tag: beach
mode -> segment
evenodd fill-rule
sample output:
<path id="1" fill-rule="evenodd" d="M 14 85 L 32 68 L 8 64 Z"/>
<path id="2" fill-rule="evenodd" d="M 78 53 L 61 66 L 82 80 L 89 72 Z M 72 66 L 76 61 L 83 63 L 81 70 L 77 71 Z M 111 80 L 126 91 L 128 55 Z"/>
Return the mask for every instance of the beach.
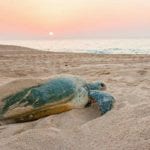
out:
<path id="1" fill-rule="evenodd" d="M 22 89 L 45 82 L 49 79 L 57 75 L 68 74 L 79 76 L 89 81 L 102 80 L 107 86 L 107 92 L 111 93 L 115 98 L 116 101 L 112 110 L 102 116 L 100 114 L 97 105 L 93 105 L 90 107 L 82 109 L 76 109 L 63 113 L 46 117 L 33 122 L 13 124 L 3 125 L 0 126 L 0 150 L 77 150 L 82 149 L 91 150 L 150 150 L 150 55 L 110 54 L 96 54 L 76 53 L 54 52 L 42 51 L 24 47 L 5 45 L 0 45 L 0 104 L 3 98 Z"/>

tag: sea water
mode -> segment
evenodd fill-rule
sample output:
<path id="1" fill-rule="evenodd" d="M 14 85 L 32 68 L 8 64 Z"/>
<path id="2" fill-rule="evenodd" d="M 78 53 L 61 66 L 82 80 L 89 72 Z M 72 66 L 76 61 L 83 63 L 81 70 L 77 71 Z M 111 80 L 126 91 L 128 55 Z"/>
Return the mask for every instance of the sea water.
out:
<path id="1" fill-rule="evenodd" d="M 72 52 L 87 53 L 106 54 L 150 54 L 150 39 L 140 39 L 142 38 L 136 39 L 100 39 L 96 38 L 98 39 L 59 39 L 39 40 L 14 40 L 4 41 L 0 41 L 0 44 L 5 44 L 12 45 L 23 46 L 36 49 L 45 51 L 64 52 Z"/>

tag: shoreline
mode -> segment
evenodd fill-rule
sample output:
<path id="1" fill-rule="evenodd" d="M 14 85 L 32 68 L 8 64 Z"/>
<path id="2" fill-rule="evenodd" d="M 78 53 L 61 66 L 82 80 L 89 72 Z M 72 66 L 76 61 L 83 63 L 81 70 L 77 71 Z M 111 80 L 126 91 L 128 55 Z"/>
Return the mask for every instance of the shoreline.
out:
<path id="1" fill-rule="evenodd" d="M 67 46 L 65 46 L 61 43 L 56 43 L 58 42 L 51 43 L 51 46 L 47 40 L 48 43 L 40 43 L 40 44 L 36 41 L 33 42 L 35 43 L 31 43 L 31 41 L 22 41 L 19 45 L 18 42 L 14 43 L 10 41 L 9 45 L 7 42 L 2 44 L 0 44 L 0 47 L 5 47 L 3 48 L 10 47 L 17 48 L 21 50 L 21 49 L 25 48 L 24 49 L 40 51 L 62 53 L 73 53 L 90 54 L 94 54 L 111 55 L 111 54 L 118 55 L 150 55 L 150 50 L 148 46 L 147 49 L 143 49 L 139 48 L 138 47 L 133 49 L 134 48 L 127 48 L 125 49 L 121 47 L 113 47 L 112 45 L 112 48 L 105 48 L 104 46 L 101 48 L 96 46 L 96 48 L 94 45 L 91 47 L 89 48 L 84 46 L 88 43 L 82 43 L 81 45 L 77 42 L 76 44 L 79 46 L 72 48 L 74 47 L 70 47 L 71 45 L 71 43 L 65 43 L 69 45 Z M 93 48 L 93 47 L 95 47 L 95 51 Z M 56 49 L 52 48 L 55 47 L 56 47 Z M 58 46 L 58 47 L 56 46 L 57 44 Z M 106 47 L 108 46 L 106 45 L 105 45 Z M 62 49 L 65 48 L 65 50 Z M 103 45 L 102 42 L 101 44 Z M 46 42 L 45 40 L 44 42 Z M 43 46 L 44 45 L 46 46 Z"/>

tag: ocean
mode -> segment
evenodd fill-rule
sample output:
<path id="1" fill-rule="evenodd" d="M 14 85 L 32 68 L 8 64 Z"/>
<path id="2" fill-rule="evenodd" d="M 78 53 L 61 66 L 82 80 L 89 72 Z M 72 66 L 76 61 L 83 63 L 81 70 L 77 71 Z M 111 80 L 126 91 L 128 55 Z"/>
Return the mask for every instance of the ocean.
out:
<path id="1" fill-rule="evenodd" d="M 12 45 L 23 46 L 32 48 L 45 51 L 64 52 L 72 52 L 87 53 L 106 54 L 150 54 L 150 39 L 52 39 L 48 40 L 14 40 L 4 41 L 0 41 L 0 44 L 5 44 Z"/>

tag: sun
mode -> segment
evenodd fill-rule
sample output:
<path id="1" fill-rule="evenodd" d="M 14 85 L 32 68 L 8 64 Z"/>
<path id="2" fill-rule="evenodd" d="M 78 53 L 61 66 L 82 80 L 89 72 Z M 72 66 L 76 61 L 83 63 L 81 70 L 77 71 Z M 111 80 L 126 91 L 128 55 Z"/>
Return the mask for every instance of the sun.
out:
<path id="1" fill-rule="evenodd" d="M 52 32 L 47 33 L 51 36 L 53 36 L 55 34 Z"/>

